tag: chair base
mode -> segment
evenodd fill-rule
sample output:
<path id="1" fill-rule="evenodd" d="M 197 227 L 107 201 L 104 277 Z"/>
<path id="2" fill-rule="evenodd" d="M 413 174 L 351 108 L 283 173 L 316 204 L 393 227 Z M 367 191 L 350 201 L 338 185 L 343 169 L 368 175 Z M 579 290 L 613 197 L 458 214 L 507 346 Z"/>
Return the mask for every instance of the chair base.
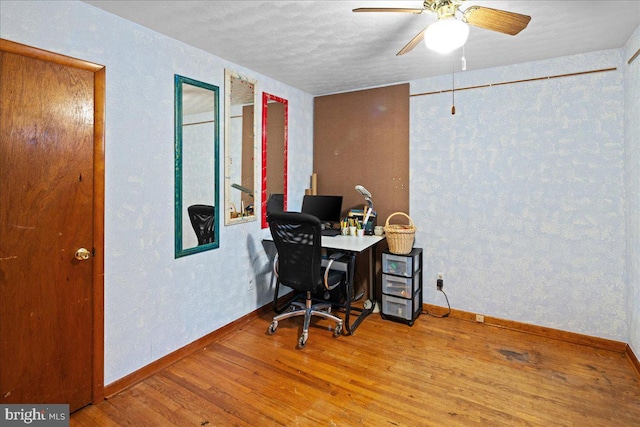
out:
<path id="1" fill-rule="evenodd" d="M 343 327 L 343 320 L 338 317 L 330 314 L 331 304 L 324 303 L 316 304 L 312 304 L 311 292 L 308 290 L 305 304 L 296 301 L 291 303 L 290 311 L 280 314 L 274 317 L 268 329 L 269 334 L 274 334 L 278 326 L 279 321 L 289 318 L 299 316 L 304 316 L 303 329 L 298 341 L 298 348 L 304 348 L 308 339 L 310 322 L 312 316 L 318 316 L 336 322 L 336 326 L 333 332 L 333 336 L 337 338 L 341 335 Z"/>

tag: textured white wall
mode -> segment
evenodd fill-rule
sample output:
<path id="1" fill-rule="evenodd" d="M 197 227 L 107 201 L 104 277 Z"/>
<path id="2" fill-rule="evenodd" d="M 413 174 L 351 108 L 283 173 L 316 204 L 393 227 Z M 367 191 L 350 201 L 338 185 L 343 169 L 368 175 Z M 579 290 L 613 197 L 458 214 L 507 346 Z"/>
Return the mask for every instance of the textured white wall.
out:
<path id="1" fill-rule="evenodd" d="M 628 342 L 636 355 L 640 357 L 640 57 L 630 64 L 626 63 L 640 48 L 640 26 L 626 44 L 622 67 L 625 69 L 625 160 L 626 174 L 625 178 L 626 190 L 626 227 L 628 296 L 627 306 L 629 318 L 629 333 Z"/>
<path id="2" fill-rule="evenodd" d="M 456 94 L 457 115 L 450 116 L 451 94 L 415 97 L 411 101 L 411 214 L 419 228 L 416 245 L 425 248 L 425 301 L 441 305 L 445 303 L 435 291 L 435 272 L 445 271 L 445 288 L 455 308 L 624 341 L 640 353 L 640 230 L 640 193 L 638 101 L 638 62 L 627 72 L 619 51 L 611 51 L 456 75 L 456 86 L 466 86 L 616 66 L 616 72 L 460 92 Z M 312 96 L 76 1 L 1 1 L 0 6 L 0 37 L 102 64 L 107 66 L 107 137 L 105 319 L 105 380 L 108 384 L 271 301 L 268 260 L 262 248 L 260 222 L 221 228 L 221 249 L 174 260 L 173 255 L 173 74 L 179 74 L 219 86 L 223 105 L 225 67 L 258 79 L 258 89 L 289 99 L 289 207 L 298 209 L 312 170 L 313 102 Z M 412 94 L 450 88 L 451 76 L 411 82 Z M 624 185 L 627 189 L 627 236 L 624 240 Z M 623 156 L 623 120 L 625 99 L 627 151 Z M 636 52 L 638 31 L 626 49 Z"/>
<path id="3" fill-rule="evenodd" d="M 425 302 L 445 305 L 444 297 L 435 292 L 436 272 L 445 272 L 445 289 L 454 308 L 502 318 L 623 341 L 627 339 L 627 310 L 626 306 L 623 135 L 624 101 L 621 51 L 615 50 L 486 70 L 456 74 L 456 87 L 464 87 L 614 67 L 617 71 L 461 91 L 455 94 L 456 116 L 451 116 L 452 93 L 411 97 L 411 215 L 418 228 L 416 245 L 425 248 Z M 411 82 L 411 94 L 451 89 L 451 75 Z"/>
<path id="4" fill-rule="evenodd" d="M 178 74 L 219 86 L 223 107 L 224 67 L 258 79 L 258 88 L 289 100 L 289 134 L 291 174 L 288 188 L 294 202 L 299 203 L 312 168 L 312 123 L 313 99 L 310 95 L 124 20 L 83 3 L 72 1 L 1 1 L 0 36 L 10 40 L 105 65 L 107 87 L 106 134 L 105 315 L 105 383 L 110 383 L 187 344 L 269 302 L 272 297 L 269 281 L 270 267 L 261 242 L 263 232 L 259 221 L 228 227 L 220 226 L 220 249 L 174 260 L 173 171 L 174 120 L 173 115 L 173 78 Z M 221 150 L 223 148 L 224 122 L 221 128 Z M 223 161 L 218 182 L 223 182 Z M 254 283 L 250 292 L 248 282 Z"/>

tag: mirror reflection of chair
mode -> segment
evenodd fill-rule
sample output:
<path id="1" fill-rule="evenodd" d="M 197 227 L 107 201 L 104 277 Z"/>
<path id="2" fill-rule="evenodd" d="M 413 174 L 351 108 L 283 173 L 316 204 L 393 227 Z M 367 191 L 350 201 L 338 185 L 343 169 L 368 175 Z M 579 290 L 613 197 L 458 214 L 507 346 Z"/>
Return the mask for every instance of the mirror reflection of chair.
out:
<path id="1" fill-rule="evenodd" d="M 198 240 L 198 246 L 213 242 L 215 241 L 214 230 L 215 211 L 214 206 L 196 204 L 198 205 L 192 205 L 188 207 L 188 212 L 190 220 Z"/>
<path id="2" fill-rule="evenodd" d="M 298 341 L 298 348 L 305 348 L 312 316 L 318 316 L 337 322 L 333 332 L 334 337 L 340 336 L 343 326 L 343 320 L 331 314 L 331 304 L 324 302 L 314 304 L 312 296 L 324 290 L 333 290 L 344 282 L 344 272 L 337 270 L 331 269 L 331 265 L 341 254 L 333 254 L 330 258 L 326 268 L 322 268 L 321 223 L 317 218 L 308 214 L 289 212 L 273 212 L 269 213 L 269 226 L 277 251 L 277 255 L 274 261 L 274 269 L 278 282 L 296 291 L 306 293 L 305 303 L 295 301 L 291 303 L 290 311 L 285 312 L 274 317 L 268 331 L 271 335 L 276 331 L 279 321 L 293 316 L 304 316 L 302 332 Z"/>

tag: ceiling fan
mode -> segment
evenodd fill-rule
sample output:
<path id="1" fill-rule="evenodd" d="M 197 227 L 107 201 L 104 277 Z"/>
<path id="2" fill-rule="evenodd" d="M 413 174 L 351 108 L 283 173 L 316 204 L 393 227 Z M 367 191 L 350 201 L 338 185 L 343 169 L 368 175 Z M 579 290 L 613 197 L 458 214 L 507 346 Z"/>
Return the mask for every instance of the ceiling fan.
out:
<path id="1" fill-rule="evenodd" d="M 393 12 L 419 14 L 428 12 L 437 14 L 438 20 L 424 29 L 419 33 L 396 54 L 398 56 L 407 53 L 416 47 L 423 39 L 430 49 L 443 53 L 448 53 L 463 45 L 466 41 L 469 31 L 468 24 L 481 28 L 514 36 L 527 27 L 531 17 L 526 15 L 480 6 L 470 6 L 463 11 L 458 8 L 466 0 L 424 0 L 423 8 L 361 8 L 353 9 L 353 12 Z"/>

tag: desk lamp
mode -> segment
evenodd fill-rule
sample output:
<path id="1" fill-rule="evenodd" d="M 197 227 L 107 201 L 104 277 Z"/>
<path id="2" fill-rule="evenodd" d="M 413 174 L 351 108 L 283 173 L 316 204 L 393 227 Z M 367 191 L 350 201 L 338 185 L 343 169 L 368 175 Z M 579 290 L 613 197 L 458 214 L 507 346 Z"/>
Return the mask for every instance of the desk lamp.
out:
<path id="1" fill-rule="evenodd" d="M 364 215 L 365 214 L 363 222 L 363 228 L 365 228 L 370 216 L 373 211 L 373 203 L 371 199 L 371 193 L 362 186 L 360 185 L 356 185 L 355 188 L 360 194 L 364 197 L 368 204 L 368 209 L 365 209 Z M 373 230 L 371 230 L 371 233 L 373 233 Z"/>
<path id="2" fill-rule="evenodd" d="M 356 185 L 355 188 L 365 199 L 367 201 L 369 208 L 364 219 L 363 226 L 364 227 L 368 221 L 369 217 L 373 210 L 373 203 L 371 199 L 372 195 L 368 190 L 361 185 Z M 364 308 L 368 310 L 372 309 L 372 312 L 377 313 L 379 312 L 379 308 L 377 303 L 369 298 L 364 303 Z M 369 285 L 372 286 L 372 284 Z"/>
<path id="3" fill-rule="evenodd" d="M 368 203 L 370 209 L 374 208 L 373 207 L 373 203 L 371 199 L 372 196 L 370 192 L 365 188 L 361 185 L 356 185 L 355 188 L 365 199 Z"/>
<path id="4" fill-rule="evenodd" d="M 249 189 L 245 187 L 235 183 L 234 183 L 230 185 L 232 186 L 231 187 L 247 194 L 251 197 L 253 198 L 254 196 L 253 192 Z"/>

